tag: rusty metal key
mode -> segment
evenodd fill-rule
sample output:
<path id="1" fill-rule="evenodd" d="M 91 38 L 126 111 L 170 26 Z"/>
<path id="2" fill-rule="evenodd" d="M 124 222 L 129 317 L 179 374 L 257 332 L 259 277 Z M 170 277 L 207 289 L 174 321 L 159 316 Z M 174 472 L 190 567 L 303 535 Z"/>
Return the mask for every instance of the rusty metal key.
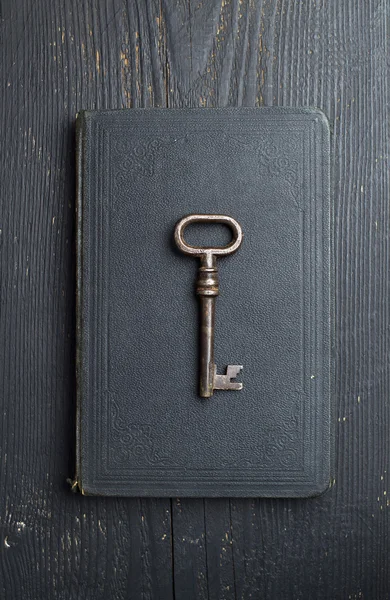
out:
<path id="1" fill-rule="evenodd" d="M 215 304 L 219 291 L 219 282 L 217 264 L 217 257 L 222 257 L 236 252 L 241 245 L 243 236 L 241 227 L 237 221 L 228 215 L 200 214 L 192 214 L 183 218 L 176 224 L 174 236 L 177 247 L 185 254 L 199 258 L 201 262 L 196 283 L 196 292 L 200 300 L 200 369 L 199 392 L 200 396 L 206 398 L 212 396 L 214 391 L 218 389 L 227 390 L 239 390 L 243 387 L 242 383 L 233 381 L 242 369 L 243 365 L 228 365 L 225 375 L 217 374 L 217 368 L 214 362 L 215 314 Z M 184 232 L 187 226 L 194 223 L 220 223 L 228 226 L 233 234 L 232 240 L 226 247 L 197 247 L 187 244 L 184 238 Z"/>

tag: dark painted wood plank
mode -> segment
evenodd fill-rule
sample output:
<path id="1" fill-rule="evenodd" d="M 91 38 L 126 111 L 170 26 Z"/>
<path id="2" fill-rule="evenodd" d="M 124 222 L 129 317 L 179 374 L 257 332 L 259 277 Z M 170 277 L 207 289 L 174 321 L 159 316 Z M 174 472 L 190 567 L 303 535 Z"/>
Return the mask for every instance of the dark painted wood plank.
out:
<path id="1" fill-rule="evenodd" d="M 201 600 L 209 597 L 208 590 L 207 555 L 205 536 L 205 499 L 174 499 L 172 506 L 172 526 L 174 550 L 174 586 L 175 598 L 197 599 Z"/>
<path id="2" fill-rule="evenodd" d="M 232 600 L 236 598 L 236 578 L 233 548 L 233 539 L 231 507 L 231 501 L 224 499 L 205 499 L 205 525 L 207 560 L 208 583 L 209 597 L 218 600 Z"/>

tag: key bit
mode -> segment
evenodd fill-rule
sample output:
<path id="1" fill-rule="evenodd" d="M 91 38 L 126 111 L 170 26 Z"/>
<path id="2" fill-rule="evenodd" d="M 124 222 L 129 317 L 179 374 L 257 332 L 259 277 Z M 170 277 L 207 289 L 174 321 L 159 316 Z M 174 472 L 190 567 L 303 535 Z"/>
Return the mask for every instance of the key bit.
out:
<path id="1" fill-rule="evenodd" d="M 243 387 L 243 383 L 239 382 L 230 381 L 236 378 L 237 376 L 244 367 L 241 365 L 227 365 L 226 375 L 217 374 L 217 368 L 214 364 L 215 369 L 214 372 L 214 389 L 229 390 L 241 390 Z"/>
<path id="2" fill-rule="evenodd" d="M 183 253 L 199 258 L 201 262 L 196 283 L 196 293 L 200 299 L 200 370 L 199 393 L 201 397 L 211 397 L 215 389 L 230 390 L 242 390 L 243 383 L 233 381 L 244 367 L 240 365 L 229 365 L 225 375 L 217 374 L 217 368 L 214 361 L 215 313 L 215 302 L 219 292 L 219 282 L 216 258 L 234 253 L 241 245 L 243 236 L 241 227 L 237 221 L 228 215 L 212 215 L 193 214 L 182 218 L 175 226 L 175 241 L 178 247 Z M 221 223 L 230 227 L 233 234 L 233 239 L 226 247 L 197 247 L 187 244 L 184 239 L 184 231 L 187 226 L 195 222 L 208 223 Z"/>

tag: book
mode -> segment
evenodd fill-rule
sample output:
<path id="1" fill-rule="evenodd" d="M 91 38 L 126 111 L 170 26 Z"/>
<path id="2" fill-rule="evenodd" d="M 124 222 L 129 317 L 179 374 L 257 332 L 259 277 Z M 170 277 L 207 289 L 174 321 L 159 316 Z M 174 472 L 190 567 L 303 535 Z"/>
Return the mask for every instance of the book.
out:
<path id="1" fill-rule="evenodd" d="M 332 477 L 332 370 L 332 220 L 329 166 L 330 146 L 328 121 L 320 110 L 308 108 L 138 109 L 79 112 L 77 119 L 77 450 L 76 484 L 84 495 L 192 497 L 308 497 L 328 490 Z M 242 227 L 243 243 L 235 255 L 218 259 L 220 294 L 216 302 L 215 357 L 220 369 L 228 364 L 243 365 L 241 391 L 217 390 L 210 399 L 198 397 L 199 352 L 198 341 L 199 309 L 194 287 L 199 260 L 179 252 L 174 242 L 174 226 L 183 216 L 194 213 L 231 215 Z M 197 224 L 186 231 L 187 243 L 198 245 L 225 245 L 230 233 L 225 226 Z"/>

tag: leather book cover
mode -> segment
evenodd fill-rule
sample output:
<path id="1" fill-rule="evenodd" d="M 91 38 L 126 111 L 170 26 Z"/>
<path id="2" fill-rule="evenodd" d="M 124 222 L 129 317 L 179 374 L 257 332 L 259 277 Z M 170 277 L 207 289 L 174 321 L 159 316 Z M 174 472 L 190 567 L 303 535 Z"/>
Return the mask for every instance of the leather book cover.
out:
<path id="1" fill-rule="evenodd" d="M 319 494 L 329 487 L 332 474 L 332 369 L 331 214 L 329 192 L 329 128 L 325 116 L 318 109 L 256 108 L 218 109 L 139 109 L 81 112 L 77 119 L 78 190 L 77 211 L 77 484 L 84 494 L 125 496 L 220 497 L 303 497 Z M 199 348 L 198 343 L 199 308 L 194 286 L 199 260 L 179 252 L 174 241 L 175 223 L 190 213 L 231 215 L 242 227 L 244 242 L 236 254 L 218 259 L 220 294 L 216 302 L 215 361 L 221 371 L 227 364 L 243 364 L 241 391 L 217 390 L 211 398 L 198 397 Z M 230 238 L 224 225 L 194 225 L 185 232 L 188 243 L 196 245 L 225 245 Z"/>

